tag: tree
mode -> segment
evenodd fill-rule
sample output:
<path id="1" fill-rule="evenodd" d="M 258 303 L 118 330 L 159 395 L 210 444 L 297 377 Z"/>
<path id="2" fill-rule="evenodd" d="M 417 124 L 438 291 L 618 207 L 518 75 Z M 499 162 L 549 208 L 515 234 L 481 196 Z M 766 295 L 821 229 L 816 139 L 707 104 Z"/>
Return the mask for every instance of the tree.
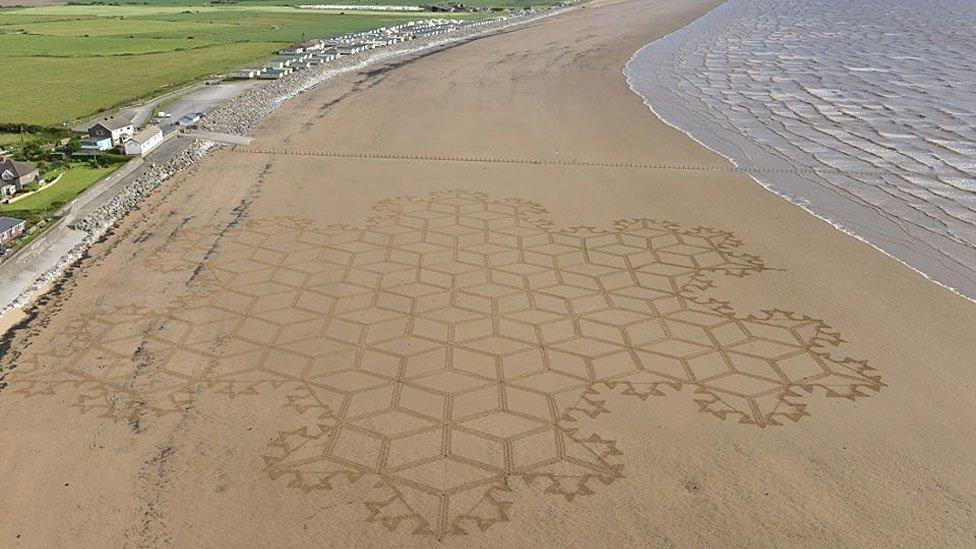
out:
<path id="1" fill-rule="evenodd" d="M 32 142 L 25 145 L 23 149 L 23 154 L 27 159 L 32 160 L 39 160 L 44 158 L 46 154 L 42 146 L 34 142 Z"/>
<path id="2" fill-rule="evenodd" d="M 70 154 L 74 154 L 80 151 L 81 147 L 80 140 L 72 138 L 64 147 L 65 152 Z"/>

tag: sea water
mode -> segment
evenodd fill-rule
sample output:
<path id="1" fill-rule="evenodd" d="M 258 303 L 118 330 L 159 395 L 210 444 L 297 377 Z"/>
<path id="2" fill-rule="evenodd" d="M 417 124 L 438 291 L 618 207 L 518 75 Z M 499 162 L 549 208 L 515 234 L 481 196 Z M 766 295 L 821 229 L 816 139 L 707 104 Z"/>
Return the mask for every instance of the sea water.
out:
<path id="1" fill-rule="evenodd" d="M 632 89 L 664 120 L 723 155 L 764 186 L 968 298 L 976 299 L 976 0 L 728 0 L 695 22 L 639 50 L 624 69 Z"/>

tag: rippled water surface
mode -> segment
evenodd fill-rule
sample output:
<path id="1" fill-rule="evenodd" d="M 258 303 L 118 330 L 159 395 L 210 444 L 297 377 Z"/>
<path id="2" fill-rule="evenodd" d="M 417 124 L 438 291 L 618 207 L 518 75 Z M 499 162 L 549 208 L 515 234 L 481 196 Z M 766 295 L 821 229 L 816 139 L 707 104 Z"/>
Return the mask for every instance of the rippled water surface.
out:
<path id="1" fill-rule="evenodd" d="M 643 96 L 658 115 L 734 161 L 764 185 L 970 298 L 976 298 L 976 0 L 729 0 L 693 24 L 640 50 L 624 70 L 634 90 Z"/>

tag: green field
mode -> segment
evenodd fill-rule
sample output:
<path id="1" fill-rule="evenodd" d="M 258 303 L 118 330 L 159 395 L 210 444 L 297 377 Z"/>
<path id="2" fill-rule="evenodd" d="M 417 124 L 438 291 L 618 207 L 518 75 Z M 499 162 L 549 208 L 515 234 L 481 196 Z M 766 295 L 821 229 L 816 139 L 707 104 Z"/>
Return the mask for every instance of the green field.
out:
<path id="1" fill-rule="evenodd" d="M 0 147 L 17 147 L 31 143 L 42 143 L 46 141 L 45 136 L 28 133 L 22 133 L 6 132 L 0 131 Z"/>
<path id="2" fill-rule="evenodd" d="M 168 0 L 71 0 L 68 4 L 77 5 L 134 5 L 171 6 L 211 6 L 221 4 L 252 6 L 288 6 L 322 4 L 357 5 L 389 5 L 426 6 L 445 5 L 450 2 L 461 3 L 468 7 L 482 8 L 480 7 L 500 8 L 553 5 L 559 1 L 543 0 L 392 0 L 333 0 L 329 1 L 321 0 L 218 0 Z"/>
<path id="3" fill-rule="evenodd" d="M 64 204 L 68 202 L 119 167 L 119 164 L 103 167 L 94 168 L 85 163 L 75 163 L 63 174 L 60 180 L 50 186 L 14 203 L 0 206 L 0 215 L 22 219 L 29 219 L 49 216 Z"/>
<path id="4" fill-rule="evenodd" d="M 116 107 L 138 98 L 150 96 L 211 75 L 263 61 L 281 47 L 304 38 L 323 37 L 395 24 L 438 14 L 361 12 L 333 13 L 257 4 L 210 6 L 165 5 L 159 0 L 158 5 L 76 5 L 30 8 L 0 9 L 0 61 L 5 70 L 0 82 L 0 123 L 56 125 Z M 454 14 L 450 17 L 479 17 L 475 14 Z"/>

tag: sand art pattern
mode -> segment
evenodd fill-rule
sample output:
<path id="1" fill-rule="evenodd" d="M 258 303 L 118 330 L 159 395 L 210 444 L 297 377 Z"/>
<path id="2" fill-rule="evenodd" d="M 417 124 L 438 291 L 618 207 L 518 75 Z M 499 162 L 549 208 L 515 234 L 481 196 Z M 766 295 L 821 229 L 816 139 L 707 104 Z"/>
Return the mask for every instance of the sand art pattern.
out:
<path id="1" fill-rule="evenodd" d="M 304 421 L 300 428 L 280 431 L 264 459 L 269 476 L 305 490 L 357 489 L 372 521 L 402 531 L 443 537 L 503 522 L 520 482 L 569 501 L 623 477 L 615 442 L 585 428 L 586 420 L 608 412 L 599 395 L 610 390 L 642 400 L 672 392 L 674 401 L 693 400 L 702 413 L 756 427 L 778 426 L 807 416 L 803 399 L 812 393 L 854 400 L 884 386 L 868 364 L 827 352 L 842 341 L 824 322 L 784 310 L 741 315 L 728 304 L 704 296 L 716 278 L 761 272 L 763 261 L 739 251 L 740 242 L 729 232 L 644 219 L 621 220 L 608 230 L 586 227 L 555 229 L 540 205 L 518 200 L 495 200 L 478 193 L 452 191 L 383 201 L 364 227 L 317 226 L 307 220 L 284 218 L 249 220 L 228 229 L 184 229 L 181 238 L 150 258 L 151 268 L 192 274 L 191 291 L 160 311 L 133 305 L 91 311 L 57 336 L 50 353 L 24 355 L 8 373 L 3 397 L 61 395 L 81 409 L 130 423 L 137 430 L 144 415 L 181 412 L 203 390 L 243 398 L 269 388 L 287 391 L 285 406 Z"/>

